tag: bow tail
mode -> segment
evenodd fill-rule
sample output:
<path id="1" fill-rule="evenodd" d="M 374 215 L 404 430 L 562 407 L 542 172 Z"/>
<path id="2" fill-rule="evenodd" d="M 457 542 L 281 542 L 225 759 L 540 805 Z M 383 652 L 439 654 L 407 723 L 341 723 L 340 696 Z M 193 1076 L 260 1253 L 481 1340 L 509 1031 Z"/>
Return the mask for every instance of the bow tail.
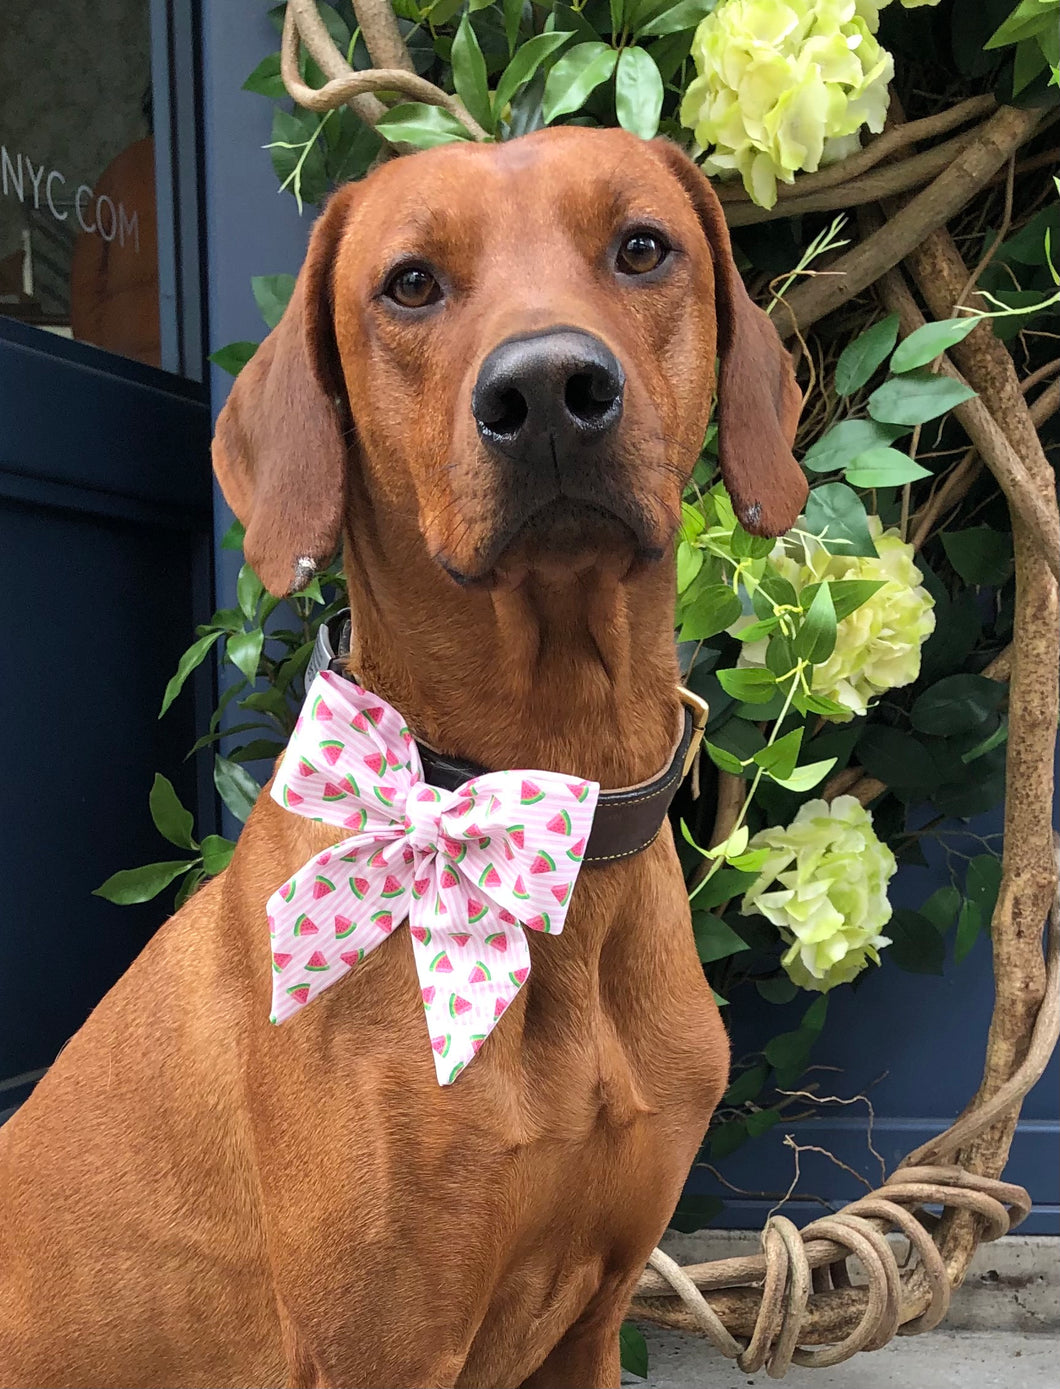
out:
<path id="1" fill-rule="evenodd" d="M 384 851 L 390 871 L 371 871 L 368 861 L 381 850 L 379 844 L 351 849 L 349 841 L 312 858 L 268 900 L 267 909 L 271 939 L 273 981 L 271 1022 L 281 1024 L 350 971 L 406 918 L 412 874 L 395 854 Z"/>
<path id="2" fill-rule="evenodd" d="M 479 921 L 470 920 L 466 901 L 471 895 L 454 888 L 442 896 L 431 888 L 413 902 L 409 920 L 416 966 L 438 1082 L 443 1086 L 451 1084 L 477 1053 L 522 986 L 530 972 L 529 951 L 525 935 L 517 925 L 499 931 L 492 913 L 484 913 Z"/>

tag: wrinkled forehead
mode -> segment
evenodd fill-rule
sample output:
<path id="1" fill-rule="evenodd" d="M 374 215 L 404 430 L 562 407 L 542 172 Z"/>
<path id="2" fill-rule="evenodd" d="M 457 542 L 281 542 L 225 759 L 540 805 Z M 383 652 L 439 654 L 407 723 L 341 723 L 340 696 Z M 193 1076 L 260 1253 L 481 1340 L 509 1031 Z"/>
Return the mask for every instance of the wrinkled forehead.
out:
<path id="1" fill-rule="evenodd" d="M 476 273 L 514 263 L 546 262 L 563 249 L 589 261 L 605 251 L 619 232 L 635 225 L 655 226 L 691 251 L 705 244 L 690 199 L 663 163 L 642 142 L 623 133 L 580 130 L 568 127 L 498 144 L 455 143 L 393 161 L 367 178 L 344 239 L 343 261 L 360 276 L 378 277 L 405 257 L 420 256 L 458 274 L 462 265 L 474 265 Z"/>

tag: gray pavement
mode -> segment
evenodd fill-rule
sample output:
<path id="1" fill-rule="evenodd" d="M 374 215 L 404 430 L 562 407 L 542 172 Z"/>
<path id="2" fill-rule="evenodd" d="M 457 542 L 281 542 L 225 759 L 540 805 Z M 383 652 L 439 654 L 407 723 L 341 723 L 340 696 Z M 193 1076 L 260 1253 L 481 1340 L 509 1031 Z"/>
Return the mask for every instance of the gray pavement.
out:
<path id="1" fill-rule="evenodd" d="M 1057 1389 L 1060 1384 L 1060 1337 L 1055 1333 L 937 1331 L 916 1337 L 899 1338 L 879 1351 L 861 1354 L 832 1369 L 792 1369 L 782 1382 L 791 1389 L 951 1389 Z M 630 1385 L 640 1383 L 648 1389 L 743 1389 L 775 1383 L 763 1371 L 753 1377 L 745 1374 L 703 1342 L 679 1334 L 644 1327 L 649 1353 L 649 1378 L 645 1381 L 628 1380 Z"/>

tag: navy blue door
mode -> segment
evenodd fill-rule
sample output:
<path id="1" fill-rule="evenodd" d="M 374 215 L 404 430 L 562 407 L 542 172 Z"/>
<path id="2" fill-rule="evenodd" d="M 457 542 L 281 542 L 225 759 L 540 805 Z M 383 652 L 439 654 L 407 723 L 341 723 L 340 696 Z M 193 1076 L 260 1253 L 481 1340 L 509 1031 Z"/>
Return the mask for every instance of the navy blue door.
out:
<path id="1" fill-rule="evenodd" d="M 0 582 L 4 587 L 0 700 L 0 1117 L 17 1104 L 163 919 L 171 894 L 139 907 L 118 907 L 90 894 L 114 870 L 181 856 L 157 836 L 147 814 L 147 798 L 155 770 L 168 775 L 207 832 L 217 815 L 212 790 L 184 758 L 210 705 L 212 676 L 205 670 L 161 722 L 157 715 L 164 686 L 212 601 L 208 395 L 201 379 L 201 319 L 197 287 L 195 89 L 193 8 L 181 0 L 104 0 L 90 8 L 69 0 L 46 7 L 8 0 L 0 88 Z"/>

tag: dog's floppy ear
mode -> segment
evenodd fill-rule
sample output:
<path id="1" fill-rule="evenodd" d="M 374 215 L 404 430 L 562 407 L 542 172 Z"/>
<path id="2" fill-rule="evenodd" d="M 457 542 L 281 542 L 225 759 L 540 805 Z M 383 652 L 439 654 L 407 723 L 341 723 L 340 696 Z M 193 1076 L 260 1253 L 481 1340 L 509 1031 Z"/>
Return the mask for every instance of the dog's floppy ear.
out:
<path id="1" fill-rule="evenodd" d="M 768 316 L 750 300 L 734 261 L 728 231 L 720 203 L 702 172 L 675 146 L 663 140 L 652 142 L 690 197 L 713 257 L 719 362 L 718 402 L 719 450 L 723 478 L 741 523 L 749 532 L 767 536 L 784 534 L 795 522 L 807 497 L 807 482 L 791 451 L 802 403 L 790 357 Z"/>
<path id="2" fill-rule="evenodd" d="M 312 232 L 306 259 L 283 317 L 240 373 L 218 418 L 212 450 L 214 468 L 228 504 L 246 527 L 245 555 L 268 590 L 279 597 L 300 589 L 333 558 L 340 539 L 347 455 L 345 390 L 333 332 L 331 266 L 355 190 L 348 185 L 334 194 Z"/>

